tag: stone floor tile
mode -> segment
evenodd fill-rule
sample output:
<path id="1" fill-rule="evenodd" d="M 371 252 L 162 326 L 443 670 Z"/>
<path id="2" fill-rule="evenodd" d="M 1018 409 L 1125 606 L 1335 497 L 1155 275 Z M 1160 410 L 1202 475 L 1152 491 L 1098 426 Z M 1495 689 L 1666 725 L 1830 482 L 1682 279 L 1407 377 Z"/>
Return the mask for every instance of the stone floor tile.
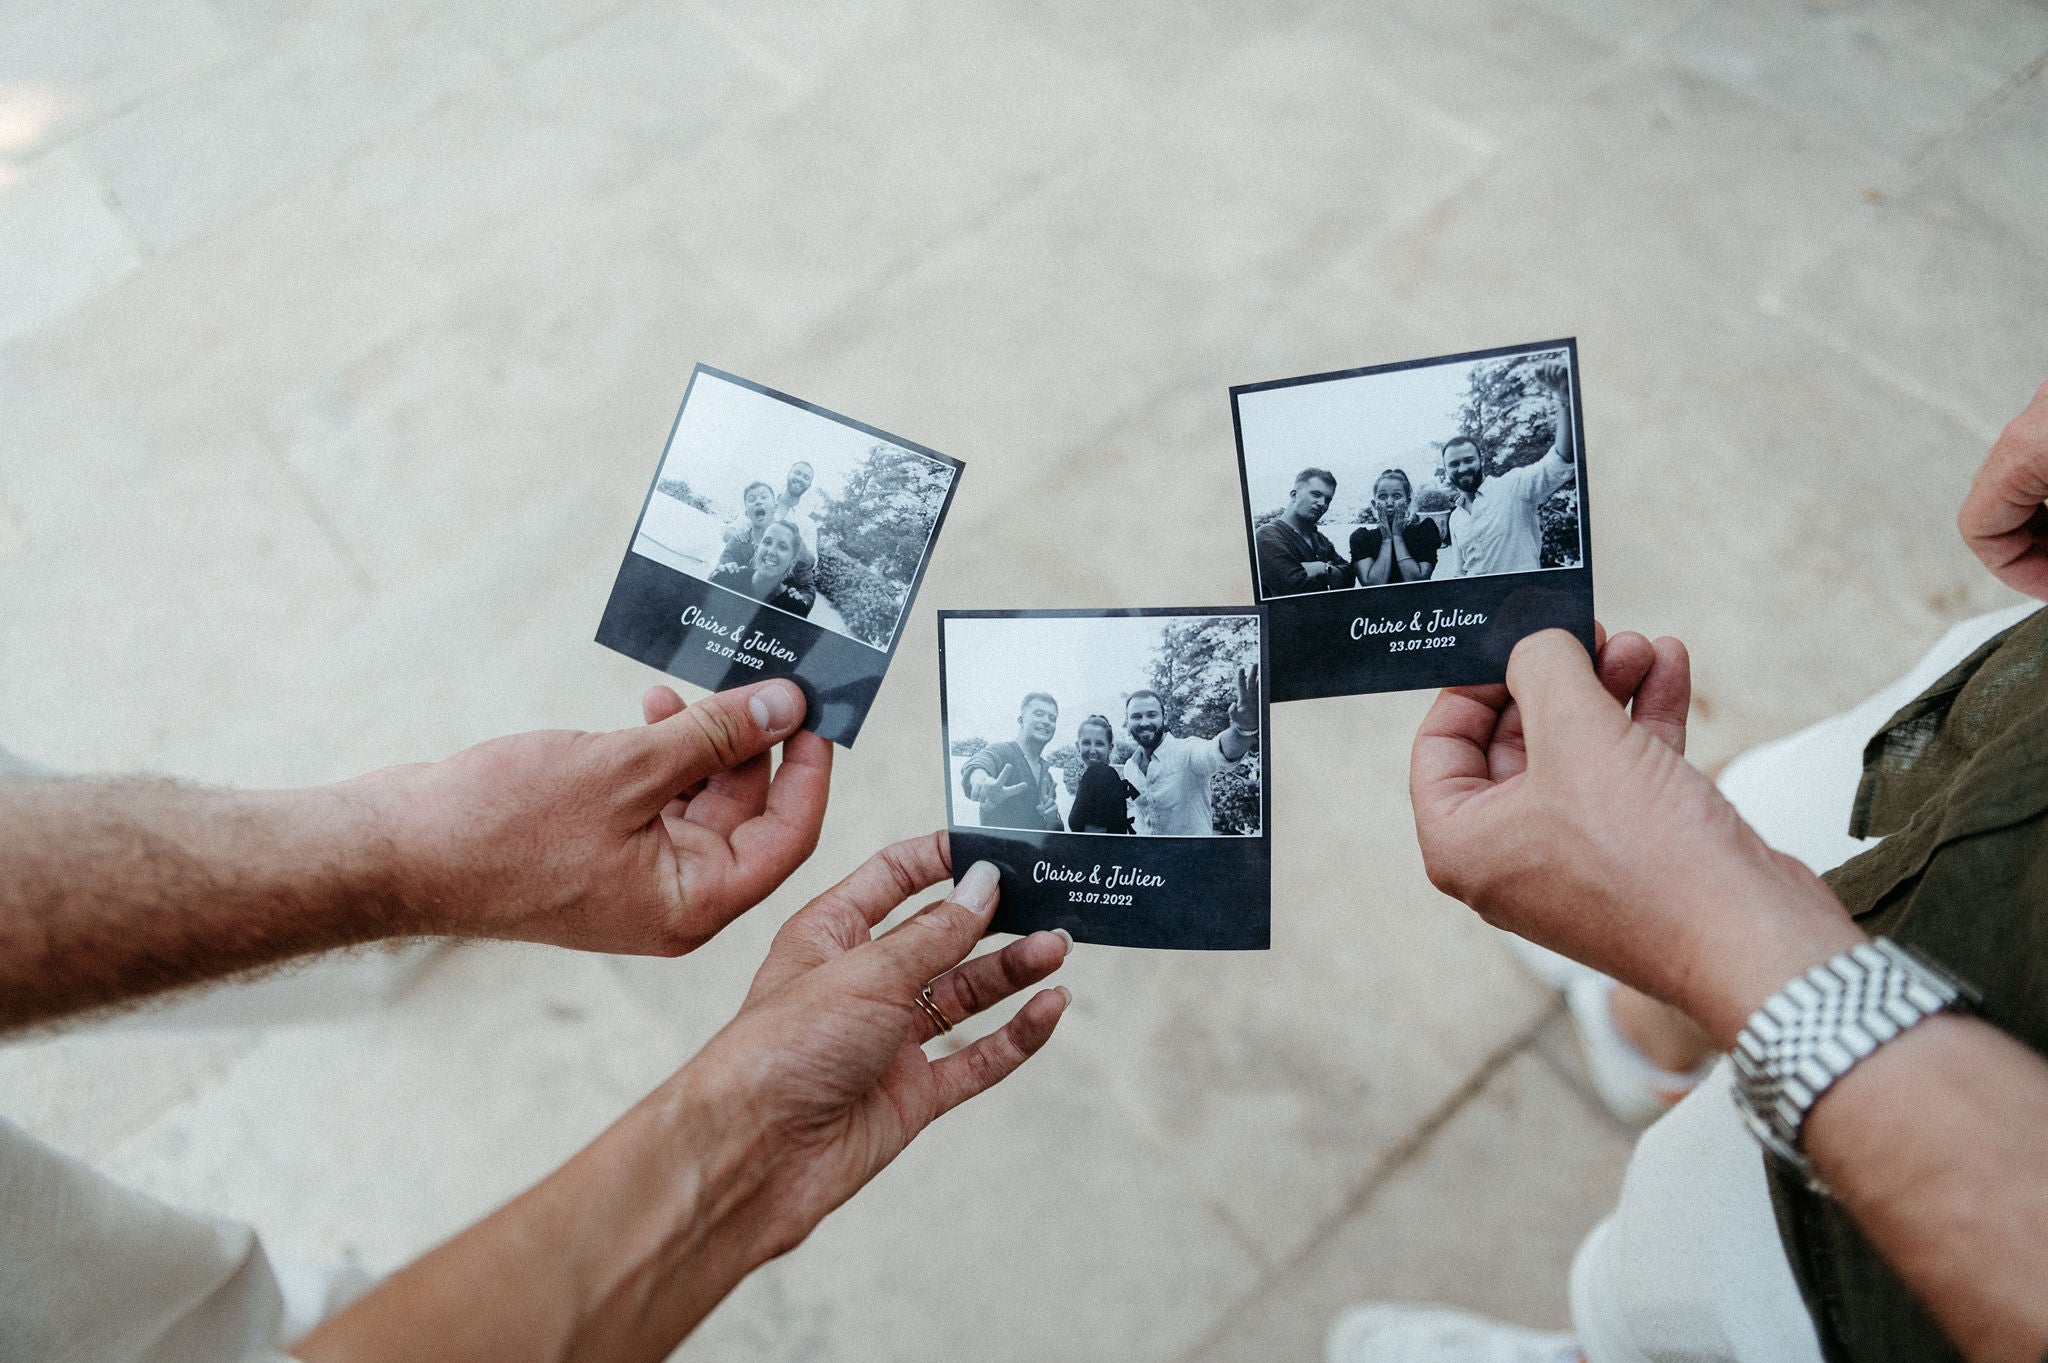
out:
<path id="1" fill-rule="evenodd" d="M 1442 349 L 1474 348 L 1536 337 L 1575 334 L 1627 349 L 1664 348 L 1699 308 L 1749 306 L 1760 284 L 1803 262 L 1886 172 L 1881 161 L 1829 136 L 1789 124 L 1765 104 L 1714 82 L 1657 66 L 1636 66 L 1531 123 L 1520 133 L 1514 152 L 1494 159 L 1479 177 L 1420 221 L 1383 242 L 1367 242 L 1353 258 L 1356 268 L 1387 281 L 1405 312 L 1451 324 L 1469 341 Z"/>
<path id="2" fill-rule="evenodd" d="M 1930 199 L 1949 198 L 1966 205 L 1992 223 L 2037 243 L 2042 239 L 2044 220 L 2048 220 L 2048 188 L 2033 171 L 2048 134 L 2048 70 L 2041 70 L 2003 96 L 1987 114 L 1930 164 L 1913 193 Z M 2048 9 L 2036 8 L 2032 12 L 2041 15 L 2044 27 L 2048 27 Z"/>
<path id="3" fill-rule="evenodd" d="M 120 216 L 108 205 L 104 187 L 86 164 L 68 151 L 58 150 L 17 169 L 0 162 L 0 280 L 0 345 L 30 332 L 115 284 L 137 267 L 141 258 Z"/>
<path id="4" fill-rule="evenodd" d="M 1179 1177 L 1169 1155 L 1131 1126 L 1114 1099 L 1112 1081 L 1056 1035 L 1053 1043 L 1001 1086 L 946 1116 L 794 1253 L 754 1276 L 679 1350 L 678 1359 L 790 1360 L 892 1363 L 958 1356 L 1008 1363 L 1049 1357 L 1083 1363 L 1146 1363 L 1179 1357 L 1213 1324 L 1224 1304 L 1250 1291 L 1258 1279 L 1254 1263 Z M 947 1266 L 973 1265 L 968 1275 Z"/>
<path id="5" fill-rule="evenodd" d="M 319 18 L 206 80 L 175 86 L 145 100 L 94 130 L 81 144 L 149 249 L 160 251 L 183 245 L 257 208 L 267 200 L 326 169 L 336 158 L 415 117 L 437 100 L 486 74 L 492 68 L 482 52 L 417 40 L 419 20 L 408 10 Z"/>
<path id="6" fill-rule="evenodd" d="M 705 140 L 684 162 L 698 209 L 680 224 L 679 236 L 722 283 L 789 335 L 797 335 L 878 284 L 916 269 L 952 234 L 971 227 L 1096 146 L 1105 128 L 1115 128 L 1131 115 L 1127 97 L 1116 81 L 981 10 L 934 10 L 918 37 L 809 90 L 792 104 L 745 116 Z"/>
<path id="7" fill-rule="evenodd" d="M 273 1030 L 209 1089 L 160 1118 L 102 1160 L 106 1172 L 163 1198 L 251 1221 L 286 1255 L 323 1258 L 354 1250 L 373 1271 L 387 1271 L 496 1206 L 582 1146 L 675 1068 L 683 1058 L 599 958 L 538 947 L 494 943 L 455 950 L 438 961 L 391 1008 L 370 1014 Z"/>
<path id="8" fill-rule="evenodd" d="M 1233 1308 L 1226 1327 L 1187 1356 L 1188 1363 L 1320 1359 L 1323 1336 L 1342 1309 L 1366 1301 L 1438 1302 L 1545 1329 L 1567 1326 L 1566 1277 L 1578 1242 L 1617 1197 L 1631 1141 L 1591 1114 L 1546 1065 L 1524 1054 L 1500 1071 L 1410 1158 L 1294 1261 L 1270 1276 L 1255 1296 Z"/>
<path id="9" fill-rule="evenodd" d="M 693 10 L 707 22 L 717 25 L 728 41 L 793 93 L 805 90 L 886 55 L 890 49 L 914 44 L 920 7 L 911 0 L 873 0 L 861 5 L 795 8 L 769 0 L 696 0 Z"/>
<path id="10" fill-rule="evenodd" d="M 1999 54 L 1997 65 L 1983 61 L 1992 53 L 1961 53 L 1942 39 L 1949 28 L 1918 16 L 1919 7 L 1876 0 L 1820 6 L 1775 4 L 1762 0 L 1708 6 L 1666 38 L 1658 49 L 1689 69 L 1734 86 L 1786 110 L 1792 116 L 1896 161 L 1909 162 L 1967 123 L 1975 109 L 2048 44 L 2048 25 L 2044 25 L 2038 49 L 2019 43 Z M 1997 8 L 2017 14 L 2026 7 L 2006 4 Z"/>
<path id="11" fill-rule="evenodd" d="M 605 16 L 599 23 L 519 66 L 514 75 L 524 101 L 565 121 L 609 126 L 665 150 L 689 147 L 714 126 L 735 116 L 770 90 L 783 94 L 779 68 L 764 66 L 726 36 L 727 29 L 692 7 L 643 0 Z M 715 186 L 698 185 L 704 209 L 719 201 Z"/>
<path id="12" fill-rule="evenodd" d="M 162 770 L 204 780 L 287 781 L 317 756 L 325 731 L 354 721 L 308 709 L 301 682 L 317 675 L 363 600 L 352 574 L 283 473 L 246 438 L 207 461 L 170 466 L 153 475 L 80 485 L 30 508 L 30 546 L 13 563 L 6 610 L 15 660 L 0 672 L 0 729 L 9 745 L 72 772 Z"/>
<path id="13" fill-rule="evenodd" d="M 2048 269 L 2040 262 L 2038 233 L 2021 234 L 1982 215 L 1968 204 L 1936 192 L 1875 209 L 1827 256 L 1774 300 L 1785 316 L 1816 328 L 1823 336 L 1931 393 L 1983 431 L 1995 431 L 2020 410 L 2048 372 L 2048 354 L 2036 322 L 2048 304 Z"/>
<path id="14" fill-rule="evenodd" d="M 220 1081 L 238 1059 L 261 1042 L 254 1030 L 174 1031 L 101 1023 L 43 1036 L 13 1038 L 0 1045 L 0 1113 L 36 1137 L 79 1158 L 95 1162 L 138 1134 L 159 1117 Z"/>
<path id="15" fill-rule="evenodd" d="M 1325 3 L 1306 27 L 1307 35 L 1331 47 L 1357 78 L 1402 92 L 1471 135 L 1497 142 L 1522 141 L 1545 114 L 1604 78 L 1618 51 L 1606 33 L 1569 24 L 1532 6 L 1501 0 L 1401 0 L 1396 4 L 1371 6 Z"/>
<path id="16" fill-rule="evenodd" d="M 241 41 L 204 0 L 125 0 L 82 7 L 51 0 L 10 7 L 0 20 L 0 123 L 8 125 L 0 138 L 0 155 L 26 155 L 65 139 L 131 103 L 177 82 L 190 79 L 240 51 Z"/>

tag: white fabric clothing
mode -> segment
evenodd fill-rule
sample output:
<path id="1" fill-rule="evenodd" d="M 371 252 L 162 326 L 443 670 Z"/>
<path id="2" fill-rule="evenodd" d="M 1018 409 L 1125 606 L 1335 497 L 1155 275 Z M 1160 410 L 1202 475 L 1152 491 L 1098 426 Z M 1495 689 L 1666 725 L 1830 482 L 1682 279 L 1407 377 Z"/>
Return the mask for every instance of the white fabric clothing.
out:
<path id="1" fill-rule="evenodd" d="M 1126 780 L 1140 792 L 1134 803 L 1136 833 L 1151 836 L 1208 836 L 1214 833 L 1210 777 L 1237 764 L 1224 757 L 1220 737 L 1192 740 L 1167 733 L 1149 757 L 1149 766 L 1142 768 L 1135 755 L 1122 768 Z"/>
<path id="2" fill-rule="evenodd" d="M 237 1359 L 278 1363 L 281 1346 L 317 1320 L 302 1318 L 292 1329 L 276 1275 L 254 1233 L 243 1225 L 171 1207 L 114 1182 L 0 1118 L 0 1359 L 60 1363 L 228 1363 Z"/>
<path id="3" fill-rule="evenodd" d="M 1590 1363 L 1821 1363 L 1817 1340 L 1780 1241 L 1758 1145 L 1741 1123 L 1731 1097 L 1729 1064 L 1724 1058 L 1690 1095 L 1644 1133 L 1630 1162 L 1616 1210 L 1587 1236 L 1573 1260 L 1570 1285 L 1572 1321 Z M 2029 603 L 1967 621 L 1950 630 L 1911 671 L 1858 706 L 1735 759 L 1719 778 L 1722 791 L 1768 843 L 1824 873 L 1873 843 L 1846 834 L 1866 743 L 1886 719 L 1987 640 L 2040 607 Z"/>
<path id="4" fill-rule="evenodd" d="M 1470 503 L 1455 507 L 1447 519 L 1452 570 L 1441 577 L 1467 577 L 1538 570 L 1541 566 L 1541 532 L 1537 509 L 1575 476 L 1575 468 L 1554 446 L 1541 460 L 1484 480 Z"/>

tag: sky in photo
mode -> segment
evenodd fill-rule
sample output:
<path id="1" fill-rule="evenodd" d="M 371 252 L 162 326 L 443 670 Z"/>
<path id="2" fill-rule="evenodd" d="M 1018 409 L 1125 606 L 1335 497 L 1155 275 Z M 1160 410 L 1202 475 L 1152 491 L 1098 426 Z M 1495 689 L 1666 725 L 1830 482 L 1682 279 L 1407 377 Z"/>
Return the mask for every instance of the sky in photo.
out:
<path id="1" fill-rule="evenodd" d="M 660 479 L 680 478 L 733 518 L 741 512 L 744 486 L 755 480 L 768 482 L 781 494 L 790 465 L 801 459 L 814 466 L 815 482 L 802 507 L 815 515 L 823 510 L 825 498 L 842 496 L 848 477 L 875 445 L 893 443 L 707 373 L 699 373 L 663 462 Z"/>
<path id="2" fill-rule="evenodd" d="M 1327 522 L 1347 524 L 1370 498 L 1372 481 L 1386 468 L 1403 468 L 1416 491 L 1437 479 L 1438 445 L 1459 430 L 1457 415 L 1475 360 L 1259 391 L 1238 396 L 1238 406 L 1251 506 L 1255 513 L 1284 505 L 1296 473 L 1309 465 L 1331 470 L 1339 483 Z"/>
<path id="3" fill-rule="evenodd" d="M 1122 739 L 1122 702 L 1128 693 L 1147 686 L 1154 651 L 1166 624 L 1205 617 L 950 618 L 945 625 L 945 667 L 949 742 L 977 735 L 992 742 L 1014 738 L 1021 699 L 1028 691 L 1047 691 L 1060 701 L 1059 724 L 1048 751 L 1072 742 L 1077 724 L 1091 712 L 1108 716 Z"/>

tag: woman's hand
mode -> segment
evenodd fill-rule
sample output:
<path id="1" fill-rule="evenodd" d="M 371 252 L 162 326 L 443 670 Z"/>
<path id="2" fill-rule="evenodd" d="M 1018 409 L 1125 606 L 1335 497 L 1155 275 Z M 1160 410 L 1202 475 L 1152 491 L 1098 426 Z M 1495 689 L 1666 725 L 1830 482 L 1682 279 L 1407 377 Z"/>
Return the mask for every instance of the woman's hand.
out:
<path id="1" fill-rule="evenodd" d="M 878 938 L 872 929 L 906 897 L 949 875 L 947 838 L 941 833 L 889 847 L 784 923 L 737 1016 L 701 1053 L 555 1173 L 475 1226 L 393 1275 L 298 1343 L 294 1353 L 312 1363 L 558 1363 L 562 1360 L 649 1363 L 662 1359 L 756 1266 L 788 1250 L 886 1165 L 933 1119 L 1005 1078 L 1048 1040 L 1067 1002 L 1064 991 L 1041 990 L 996 1031 L 933 1063 L 920 1049 L 939 1029 L 916 1000 L 929 982 L 933 1005 L 957 1023 L 1049 975 L 1064 959 L 1068 943 L 1055 933 L 1038 933 L 967 961 L 996 904 L 996 876 L 985 862 L 963 875 L 953 895 Z"/>
<path id="2" fill-rule="evenodd" d="M 790 1250 L 825 1216 L 892 1161 L 932 1120 L 1005 1078 L 1047 1041 L 1067 1003 L 1065 990 L 1040 990 L 998 1030 L 933 1063 L 920 1048 L 940 1031 L 917 999 L 928 983 L 934 1005 L 956 1025 L 1053 973 L 1064 960 L 1068 941 L 1055 932 L 1036 932 L 992 953 L 965 960 L 986 929 L 998 901 L 995 869 L 979 862 L 961 877 L 952 895 L 877 938 L 872 930 L 907 897 L 951 874 L 947 837 L 939 833 L 890 846 L 789 919 L 778 934 L 738 1015 L 679 1076 L 754 1133 L 752 1161 L 762 1177 L 743 1214 L 762 1259 Z"/>

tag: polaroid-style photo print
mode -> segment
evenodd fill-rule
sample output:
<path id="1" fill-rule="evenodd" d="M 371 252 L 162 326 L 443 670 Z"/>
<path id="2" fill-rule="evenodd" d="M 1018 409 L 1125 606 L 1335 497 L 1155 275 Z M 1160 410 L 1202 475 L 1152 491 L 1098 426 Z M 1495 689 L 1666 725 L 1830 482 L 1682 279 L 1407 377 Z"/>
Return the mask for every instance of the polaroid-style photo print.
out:
<path id="1" fill-rule="evenodd" d="M 1268 603 L 1275 701 L 1499 681 L 1516 641 L 1545 628 L 1567 628 L 1592 649 L 1594 622 L 1585 458 L 1575 340 L 1560 340 L 1234 387 L 1230 390 L 1257 600 Z"/>
<path id="2" fill-rule="evenodd" d="M 1268 832 L 1264 618 L 1256 607 L 1162 609 L 939 612 L 942 726 L 952 859 L 957 869 L 985 859 L 1000 868 L 1002 899 L 992 930 L 1019 933 L 1065 927 L 1077 941 L 1154 948 L 1263 949 L 1269 945 L 1271 853 Z"/>
<path id="3" fill-rule="evenodd" d="M 844 746 L 852 746 L 876 694 L 962 471 L 960 462 L 841 415 L 700 364 L 694 371 L 599 627 L 597 642 L 696 685 L 718 690 L 779 676 L 797 681 L 810 703 L 805 726 Z"/>

